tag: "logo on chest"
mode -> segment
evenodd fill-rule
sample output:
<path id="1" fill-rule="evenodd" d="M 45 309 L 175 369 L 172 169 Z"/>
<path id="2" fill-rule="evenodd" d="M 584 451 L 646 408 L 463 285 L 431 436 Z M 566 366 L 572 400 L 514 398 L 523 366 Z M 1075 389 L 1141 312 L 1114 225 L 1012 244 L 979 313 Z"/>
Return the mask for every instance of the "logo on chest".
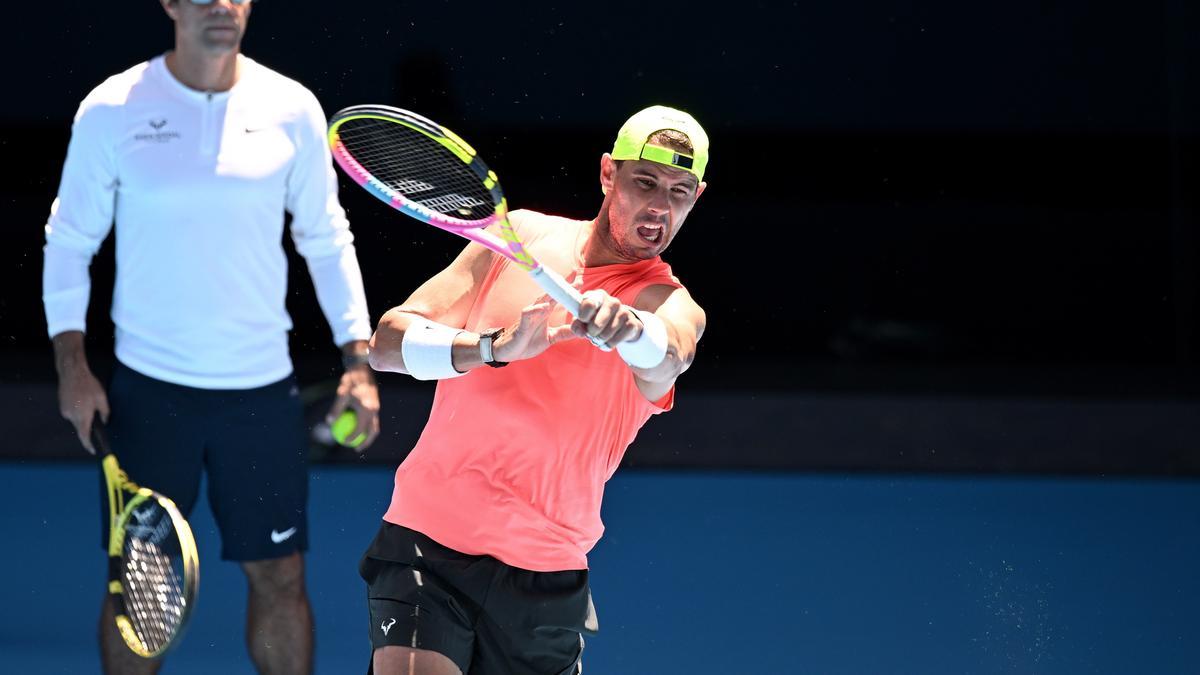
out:
<path id="1" fill-rule="evenodd" d="M 180 132 L 167 129 L 168 121 L 166 118 L 158 119 L 151 118 L 148 123 L 153 132 L 136 133 L 133 138 L 137 141 L 155 143 L 166 143 L 181 138 Z"/>

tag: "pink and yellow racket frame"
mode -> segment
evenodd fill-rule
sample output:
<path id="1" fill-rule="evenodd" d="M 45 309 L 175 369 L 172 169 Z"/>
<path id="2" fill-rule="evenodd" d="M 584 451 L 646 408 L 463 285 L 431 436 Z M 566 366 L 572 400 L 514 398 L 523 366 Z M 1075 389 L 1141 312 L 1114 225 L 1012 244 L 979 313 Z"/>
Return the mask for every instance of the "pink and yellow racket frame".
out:
<path id="1" fill-rule="evenodd" d="M 524 247 L 507 218 L 507 204 L 495 173 L 488 168 L 473 148 L 456 134 L 432 121 L 406 110 L 381 105 L 360 105 L 343 109 L 332 118 L 327 132 L 333 158 L 351 178 L 368 192 L 401 213 L 471 240 L 507 258 L 528 272 L 545 292 L 575 316 L 579 313 L 581 294 L 556 272 L 538 263 Z M 407 198 L 370 174 L 349 152 L 340 139 L 338 130 L 346 122 L 371 119 L 403 125 L 426 136 L 442 146 L 467 165 L 491 194 L 496 209 L 488 217 L 477 220 L 464 220 L 445 215 Z M 498 228 L 499 236 L 486 229 L 494 225 Z"/>

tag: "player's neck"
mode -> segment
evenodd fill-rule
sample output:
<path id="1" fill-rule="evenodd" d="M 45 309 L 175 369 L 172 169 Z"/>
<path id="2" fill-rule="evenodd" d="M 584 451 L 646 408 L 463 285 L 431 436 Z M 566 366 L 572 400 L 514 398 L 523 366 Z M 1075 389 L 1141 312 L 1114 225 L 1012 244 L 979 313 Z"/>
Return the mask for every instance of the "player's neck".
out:
<path id="1" fill-rule="evenodd" d="M 609 222 L 606 210 L 602 210 L 593 221 L 586 223 L 582 226 L 583 244 L 578 257 L 583 267 L 596 267 L 608 265 L 638 262 L 636 258 L 631 259 L 621 255 L 609 238 Z"/>
<path id="2" fill-rule="evenodd" d="M 216 53 L 209 52 L 178 42 L 176 49 L 167 53 L 165 60 L 167 68 L 179 82 L 192 89 L 205 92 L 218 92 L 230 90 L 236 83 L 240 75 L 241 66 L 237 49 Z"/>

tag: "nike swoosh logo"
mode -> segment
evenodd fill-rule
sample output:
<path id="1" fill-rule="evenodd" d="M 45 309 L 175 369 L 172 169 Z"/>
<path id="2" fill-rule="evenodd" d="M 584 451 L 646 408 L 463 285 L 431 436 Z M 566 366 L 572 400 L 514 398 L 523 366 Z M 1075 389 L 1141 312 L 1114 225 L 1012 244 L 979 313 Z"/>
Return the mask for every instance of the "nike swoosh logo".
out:
<path id="1" fill-rule="evenodd" d="M 298 529 L 294 526 L 282 532 L 279 532 L 273 529 L 270 536 L 273 542 L 277 544 L 284 542 L 295 534 Z"/>
<path id="2" fill-rule="evenodd" d="M 253 128 L 246 127 L 244 130 L 246 134 L 255 133 L 261 131 L 264 129 L 263 127 Z"/>

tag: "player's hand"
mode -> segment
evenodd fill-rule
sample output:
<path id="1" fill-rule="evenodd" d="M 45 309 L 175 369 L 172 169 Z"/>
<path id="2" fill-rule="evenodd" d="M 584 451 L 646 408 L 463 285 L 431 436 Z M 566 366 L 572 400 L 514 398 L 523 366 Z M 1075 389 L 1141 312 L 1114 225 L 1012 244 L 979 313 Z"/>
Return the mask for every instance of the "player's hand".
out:
<path id="1" fill-rule="evenodd" d="M 58 395 L 60 414 L 72 424 L 83 447 L 91 454 L 96 454 L 91 441 L 91 431 L 93 420 L 98 412 L 103 422 L 107 423 L 110 412 L 109 403 L 103 386 L 85 364 L 60 369 Z"/>
<path id="2" fill-rule="evenodd" d="M 521 316 L 515 324 L 505 329 L 497 338 L 493 346 L 493 354 L 496 361 L 509 362 L 532 358 L 542 353 L 552 345 L 575 337 L 568 324 L 555 325 L 551 322 L 557 307 L 548 296 L 544 296 L 536 302 L 522 309 Z"/>
<path id="3" fill-rule="evenodd" d="M 360 453 L 370 446 L 380 433 L 379 411 L 380 407 L 377 384 L 369 366 L 362 364 L 353 367 L 345 371 L 340 379 L 335 400 L 326 418 L 326 423 L 332 425 L 345 409 L 353 409 L 356 416 L 356 426 L 346 437 L 353 439 L 361 434 L 365 434 L 367 438 L 353 449 Z"/>
<path id="4" fill-rule="evenodd" d="M 616 298 L 599 289 L 594 289 L 583 293 L 579 314 L 570 326 L 575 335 L 613 346 L 625 341 L 635 340 L 641 335 L 642 323 L 631 307 L 623 304 Z"/>

